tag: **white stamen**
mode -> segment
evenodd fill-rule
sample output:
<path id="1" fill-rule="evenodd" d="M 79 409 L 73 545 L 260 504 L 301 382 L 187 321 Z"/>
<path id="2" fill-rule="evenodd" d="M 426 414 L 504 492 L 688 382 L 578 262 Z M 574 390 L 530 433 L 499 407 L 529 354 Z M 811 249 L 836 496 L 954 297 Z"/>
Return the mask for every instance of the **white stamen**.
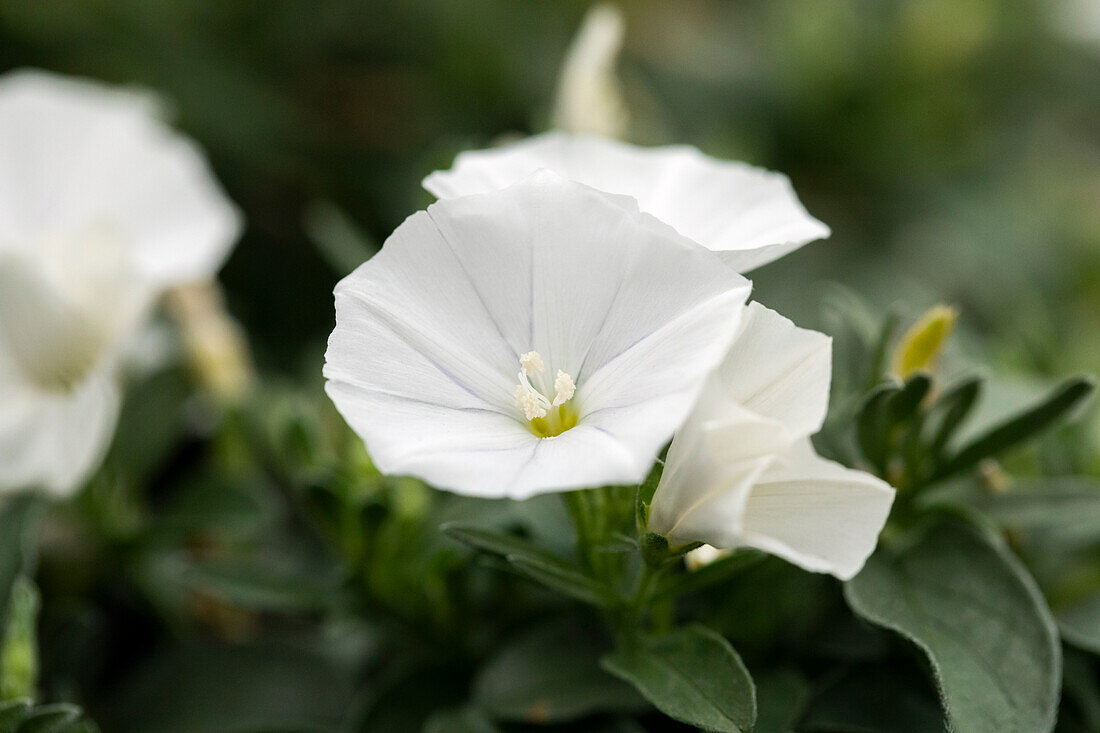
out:
<path id="1" fill-rule="evenodd" d="M 521 355 L 519 360 L 521 368 L 517 376 L 518 383 L 514 392 L 516 405 L 522 409 L 527 420 L 544 418 L 552 407 L 557 407 L 569 401 L 574 395 L 576 388 L 572 378 L 563 371 L 558 370 L 554 385 L 556 392 L 553 402 L 534 388 L 529 379 L 529 373 L 540 373 L 546 369 L 540 354 L 534 350 Z"/>
<path id="2" fill-rule="evenodd" d="M 521 384 L 516 387 L 515 394 L 516 404 L 523 410 L 527 420 L 533 420 L 537 418 L 542 418 L 547 415 L 549 403 L 544 396 L 540 394 L 531 387 Z"/>
<path id="3" fill-rule="evenodd" d="M 534 373 L 540 373 L 545 370 L 545 366 L 540 354 L 536 351 L 530 351 L 521 355 L 519 359 L 521 368 L 529 374 Z"/>
<path id="4" fill-rule="evenodd" d="M 554 385 L 556 392 L 552 405 L 557 406 L 561 405 L 570 400 L 574 395 L 576 388 L 572 378 L 565 372 L 558 370 Z"/>

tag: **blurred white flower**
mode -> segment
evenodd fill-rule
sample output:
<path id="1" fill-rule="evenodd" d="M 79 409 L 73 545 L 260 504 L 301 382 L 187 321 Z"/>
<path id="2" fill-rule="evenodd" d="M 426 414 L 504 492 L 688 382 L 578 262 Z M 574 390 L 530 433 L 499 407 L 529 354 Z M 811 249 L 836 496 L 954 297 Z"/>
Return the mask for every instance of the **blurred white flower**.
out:
<path id="1" fill-rule="evenodd" d="M 1054 28 L 1066 38 L 1088 45 L 1096 46 L 1100 39 L 1100 3 L 1096 0 L 1057 0 L 1044 6 L 1047 10 L 1050 21 Z"/>
<path id="2" fill-rule="evenodd" d="M 19 71 L 0 77 L 0 490 L 37 487 L 59 495 L 70 494 L 98 464 L 112 436 L 120 399 L 117 381 L 120 360 L 138 336 L 159 293 L 169 285 L 211 278 L 227 255 L 240 227 L 238 214 L 213 179 L 201 152 L 158 120 L 148 98 L 88 81 L 69 79 L 38 71 Z"/>
<path id="3" fill-rule="evenodd" d="M 611 137 L 620 137 L 626 133 L 629 120 L 627 108 L 615 72 L 615 61 L 623 45 L 624 25 L 622 13 L 616 5 L 602 3 L 591 7 L 586 14 L 581 26 L 566 55 L 560 73 L 554 110 L 553 123 L 556 128 L 570 132 L 589 133 Z"/>
<path id="4" fill-rule="evenodd" d="M 681 234 L 718 253 L 727 264 L 741 273 L 772 261 L 812 241 L 830 236 L 830 228 L 809 215 L 798 199 L 787 176 L 741 163 L 714 159 L 689 146 L 641 147 L 595 136 L 550 132 L 499 148 L 460 153 L 450 171 L 435 171 L 422 181 L 428 191 L 442 199 L 500 189 L 542 168 L 600 190 L 635 197 L 641 209 L 673 227 Z"/>
<path id="5" fill-rule="evenodd" d="M 438 487 L 474 496 L 521 498 L 543 492 L 642 481 L 660 449 L 688 415 L 710 371 L 721 361 L 735 333 L 751 284 L 722 265 L 715 256 L 639 210 L 632 199 L 607 195 L 544 171 L 502 191 L 439 202 L 407 219 L 386 242 L 380 253 L 336 285 L 337 323 L 326 356 L 327 392 L 385 473 L 414 475 Z"/>
<path id="6" fill-rule="evenodd" d="M 753 302 L 746 308 L 739 334 L 724 361 L 712 375 L 694 411 L 669 448 L 662 477 L 653 498 L 648 529 L 667 538 L 673 547 L 701 541 L 720 549 L 752 547 L 778 555 L 806 569 L 848 579 L 857 573 L 875 546 L 893 500 L 894 490 L 887 483 L 865 472 L 849 469 L 816 455 L 808 437 L 820 428 L 827 410 L 831 365 L 831 341 L 823 334 L 798 328 L 781 316 Z"/>

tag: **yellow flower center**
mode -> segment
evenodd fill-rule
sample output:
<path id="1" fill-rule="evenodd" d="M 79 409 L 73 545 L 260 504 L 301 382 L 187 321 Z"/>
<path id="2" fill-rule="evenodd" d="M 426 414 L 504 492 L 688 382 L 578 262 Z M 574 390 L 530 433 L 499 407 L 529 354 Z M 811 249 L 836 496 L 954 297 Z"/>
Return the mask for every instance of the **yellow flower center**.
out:
<path id="1" fill-rule="evenodd" d="M 538 438 L 549 438 L 557 436 L 576 425 L 579 417 L 579 411 L 573 401 L 576 389 L 573 378 L 568 374 L 558 369 L 554 383 L 555 394 L 552 400 L 536 389 L 530 382 L 530 376 L 539 374 L 545 371 L 545 365 L 538 352 L 533 351 L 522 354 L 519 358 L 520 368 L 515 394 L 516 405 L 522 409 L 529 428 Z"/>

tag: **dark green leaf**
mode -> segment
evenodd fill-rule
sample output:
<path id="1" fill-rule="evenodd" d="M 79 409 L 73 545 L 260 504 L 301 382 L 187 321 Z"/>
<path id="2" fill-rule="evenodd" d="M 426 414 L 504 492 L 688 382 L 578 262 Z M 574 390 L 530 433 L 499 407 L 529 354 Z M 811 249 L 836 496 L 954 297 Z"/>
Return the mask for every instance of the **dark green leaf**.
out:
<path id="1" fill-rule="evenodd" d="M 530 541 L 512 534 L 489 530 L 479 527 L 451 522 L 443 524 L 440 529 L 452 538 L 475 549 L 503 557 L 516 556 L 538 557 L 545 560 L 555 559 L 552 555 Z"/>
<path id="2" fill-rule="evenodd" d="M 315 201 L 308 206 L 303 217 L 303 223 L 306 234 L 322 257 L 335 273 L 341 276 L 347 275 L 368 259 L 379 250 L 379 245 L 346 214 L 330 201 Z"/>
<path id="3" fill-rule="evenodd" d="M 1035 436 L 1064 417 L 1090 395 L 1094 388 L 1094 381 L 1090 378 L 1081 377 L 1067 381 L 1041 402 L 995 426 L 959 450 L 936 470 L 933 479 L 942 479 L 969 468 L 985 458 L 994 456 Z"/>
<path id="4" fill-rule="evenodd" d="M 487 530 L 475 527 L 453 524 L 445 524 L 440 528 L 451 537 L 472 547 L 501 557 L 518 573 L 583 602 L 598 605 L 606 605 L 614 602 L 614 595 L 609 589 L 564 560 L 517 536 Z"/>
<path id="5" fill-rule="evenodd" d="M 1065 727 L 1069 730 L 1091 733 L 1100 730 L 1100 669 L 1096 668 L 1092 658 L 1071 648 L 1066 650 L 1064 662 L 1063 707 L 1059 717 L 1059 732 Z M 1077 727 L 1069 727 L 1070 722 L 1077 722 Z"/>
<path id="6" fill-rule="evenodd" d="M 934 692 L 915 673 L 904 667 L 895 664 L 858 667 L 828 681 L 819 689 L 808 706 L 799 730 L 826 733 L 936 733 L 945 729 L 943 717 L 938 707 Z"/>
<path id="7" fill-rule="evenodd" d="M 634 685 L 654 706 L 673 719 L 708 730 L 736 733 L 752 730 L 756 716 L 755 691 L 751 677 L 737 654 L 725 639 L 707 628 L 696 625 L 679 629 L 663 637 L 641 640 L 636 648 L 620 650 L 603 658 L 603 665 L 609 671 Z"/>
<path id="8" fill-rule="evenodd" d="M 18 733 L 64 733 L 80 720 L 82 713 L 80 708 L 69 704 L 59 703 L 60 704 L 45 705 L 35 708 L 26 715 L 17 728 Z"/>
<path id="9" fill-rule="evenodd" d="M 782 670 L 755 676 L 757 694 L 757 719 L 752 733 L 793 733 L 809 695 L 809 687 L 805 679 L 798 673 L 792 670 Z"/>
<path id="10" fill-rule="evenodd" d="M 539 627 L 510 642 L 479 671 L 474 684 L 474 698 L 478 705 L 499 720 L 541 724 L 567 722 L 601 711 L 632 711 L 646 708 L 646 704 L 633 688 L 601 669 L 599 659 L 611 646 L 601 635 L 578 623 L 568 620 Z"/>
<path id="11" fill-rule="evenodd" d="M 889 450 L 889 422 L 888 407 L 893 397 L 901 390 L 897 383 L 884 383 L 877 387 L 865 397 L 857 416 L 857 437 L 862 454 L 880 474 L 884 474 Z"/>
<path id="12" fill-rule="evenodd" d="M 1062 543 L 1077 545 L 1085 545 L 1100 542 L 1100 483 L 1088 478 L 1065 477 L 1023 480 L 1012 484 L 1007 491 L 995 493 L 983 492 L 971 497 L 967 505 L 1005 527 L 1028 530 L 1038 530 Z"/>
<path id="13" fill-rule="evenodd" d="M 1055 616 L 1062 633 L 1066 640 L 1081 648 L 1100 655 L 1100 589 L 1090 595 L 1076 600 L 1057 610 Z"/>
<path id="14" fill-rule="evenodd" d="M 0 702 L 0 733 L 14 733 L 19 723 L 30 709 L 32 704 L 32 700 L 28 698 L 23 698 Z"/>
<path id="15" fill-rule="evenodd" d="M 245 608 L 270 611 L 303 612 L 323 610 L 332 606 L 339 596 L 336 576 L 320 577 L 306 567 L 293 567 L 278 563 L 263 563 L 255 561 L 220 560 L 203 562 L 187 563 L 181 568 L 180 582 L 187 588 Z"/>
<path id="16" fill-rule="evenodd" d="M 475 708 L 463 708 L 456 710 L 447 710 L 433 714 L 425 723 L 422 733 L 499 733 L 499 729 L 495 727 L 485 714 Z"/>
<path id="17" fill-rule="evenodd" d="M 576 569 L 570 567 L 558 560 L 551 560 L 529 555 L 510 555 L 505 558 L 518 573 L 582 602 L 600 606 L 612 605 L 617 600 L 610 589 Z"/>
<path id="18" fill-rule="evenodd" d="M 883 320 L 879 331 L 875 340 L 869 361 L 865 382 L 868 388 L 879 382 L 886 375 L 889 350 L 895 332 L 900 322 L 900 314 L 891 311 Z"/>
<path id="19" fill-rule="evenodd" d="M 1038 733 L 1053 729 L 1060 682 L 1060 644 L 1052 617 L 1034 582 L 1015 558 L 962 524 L 946 524 L 928 531 L 918 542 L 897 553 L 881 547 L 858 576 L 844 585 L 848 602 L 855 611 L 872 622 L 894 630 L 914 642 L 930 659 L 946 712 L 957 730 L 973 733 Z"/>
<path id="20" fill-rule="evenodd" d="M 887 415 L 890 425 L 896 425 L 911 419 L 931 389 L 932 379 L 926 374 L 918 373 L 910 377 L 905 383 L 902 388 L 891 396 L 887 409 Z"/>
<path id="21" fill-rule="evenodd" d="M 956 429 L 969 414 L 982 390 L 983 380 L 974 376 L 951 387 L 937 400 L 930 411 L 930 423 L 933 427 L 930 432 L 929 451 L 934 458 L 938 460 Z"/>

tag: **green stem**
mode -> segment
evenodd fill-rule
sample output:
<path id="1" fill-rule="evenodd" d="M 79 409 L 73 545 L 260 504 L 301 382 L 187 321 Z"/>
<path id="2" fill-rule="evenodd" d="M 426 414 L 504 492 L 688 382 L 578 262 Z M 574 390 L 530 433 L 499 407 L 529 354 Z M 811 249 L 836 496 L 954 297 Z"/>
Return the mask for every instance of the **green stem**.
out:
<path id="1" fill-rule="evenodd" d="M 577 539 L 577 553 L 581 561 L 591 569 L 591 548 L 592 542 L 590 522 L 583 489 L 562 494 L 565 503 L 575 528 Z"/>

